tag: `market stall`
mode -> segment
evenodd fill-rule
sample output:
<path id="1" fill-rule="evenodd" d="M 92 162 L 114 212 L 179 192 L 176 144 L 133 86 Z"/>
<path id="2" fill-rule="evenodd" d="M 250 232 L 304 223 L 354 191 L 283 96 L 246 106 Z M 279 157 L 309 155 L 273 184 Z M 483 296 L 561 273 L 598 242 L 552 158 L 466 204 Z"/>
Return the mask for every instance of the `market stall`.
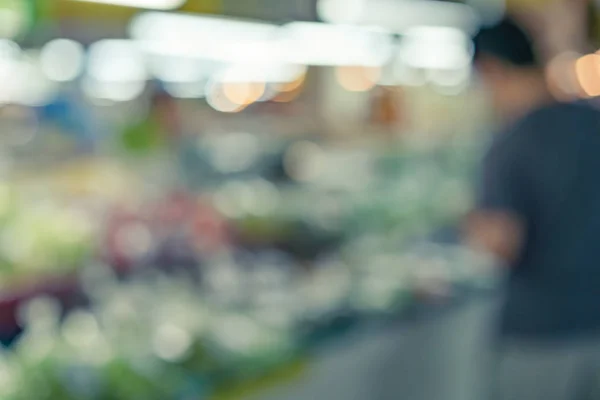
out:
<path id="1" fill-rule="evenodd" d="M 10 0 L 0 2 L 0 43 L 0 83 L 9 82 L 0 95 L 0 338 L 7 348 L 0 354 L 0 398 L 7 400 L 186 400 L 415 399 L 482 400 L 487 389 L 485 368 L 501 280 L 493 260 L 462 247 L 455 227 L 470 209 L 475 170 L 488 139 L 488 109 L 471 71 L 471 34 L 478 28 L 475 10 L 464 4 L 430 1 L 374 6 L 358 20 L 354 5 L 341 9 L 337 0 L 270 8 L 264 13 L 232 1 L 145 3 L 152 11 L 88 1 L 27 2 L 27 9 Z M 27 15 L 9 31 L 2 20 Z"/>

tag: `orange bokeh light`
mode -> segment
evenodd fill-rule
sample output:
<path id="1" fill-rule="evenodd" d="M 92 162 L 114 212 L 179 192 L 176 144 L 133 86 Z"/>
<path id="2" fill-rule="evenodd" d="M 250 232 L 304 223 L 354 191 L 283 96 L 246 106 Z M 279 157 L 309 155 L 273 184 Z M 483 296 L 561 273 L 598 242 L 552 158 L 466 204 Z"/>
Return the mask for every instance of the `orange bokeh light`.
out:
<path id="1" fill-rule="evenodd" d="M 575 68 L 577 80 L 581 89 L 585 95 L 591 97 L 600 95 L 600 55 L 596 54 L 588 54 L 578 59 L 575 64 Z"/>
<path id="2" fill-rule="evenodd" d="M 345 66 L 336 68 L 336 76 L 339 83 L 346 90 L 354 92 L 362 92 L 370 90 L 375 87 L 381 76 L 381 69 L 376 67 L 348 66 Z"/>
<path id="3" fill-rule="evenodd" d="M 546 76 L 549 92 L 558 100 L 565 101 L 572 100 L 580 95 L 581 89 L 578 79 L 576 67 L 576 63 L 580 55 L 576 53 L 568 52 L 559 55 L 550 61 L 546 69 Z"/>
<path id="4" fill-rule="evenodd" d="M 303 74 L 296 79 L 290 82 L 282 83 L 277 85 L 276 90 L 283 93 L 290 92 L 295 92 L 299 90 L 304 85 L 306 76 L 307 75 Z"/>
<path id="5" fill-rule="evenodd" d="M 223 93 L 228 100 L 237 105 L 246 106 L 251 104 L 259 100 L 264 95 L 266 88 L 265 84 L 261 82 L 252 82 L 234 83 L 228 82 L 223 84 Z"/>

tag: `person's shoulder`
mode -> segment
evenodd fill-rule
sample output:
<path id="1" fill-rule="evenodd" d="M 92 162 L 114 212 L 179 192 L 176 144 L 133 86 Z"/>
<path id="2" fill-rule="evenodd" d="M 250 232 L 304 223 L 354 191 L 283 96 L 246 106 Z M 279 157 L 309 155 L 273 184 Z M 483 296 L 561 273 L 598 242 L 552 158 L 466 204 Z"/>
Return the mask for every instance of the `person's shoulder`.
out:
<path id="1" fill-rule="evenodd" d="M 556 126 L 556 124 L 570 123 L 574 120 L 578 120 L 583 117 L 597 118 L 600 117 L 600 100 L 587 99 L 568 102 L 557 102 L 542 106 L 531 112 L 518 122 L 515 128 L 519 130 L 526 130 L 533 127 L 546 126 L 551 128 Z"/>
<path id="2" fill-rule="evenodd" d="M 548 132 L 556 129 L 560 122 L 565 120 L 565 116 L 580 107 L 575 103 L 552 103 L 536 108 L 507 127 L 494 138 L 489 149 L 489 153 L 495 154 L 502 153 L 520 153 L 525 152 L 528 147 L 535 147 L 540 135 L 548 135 Z"/>
<path id="3" fill-rule="evenodd" d="M 529 142 L 538 145 L 541 138 L 545 142 L 552 142 L 552 137 L 559 139 L 564 139 L 564 134 L 566 130 L 570 131 L 576 124 L 580 126 L 595 126 L 600 119 L 600 102 L 595 104 L 591 101 L 587 99 L 569 102 L 558 102 L 545 105 L 534 110 L 515 123 L 512 127 L 510 127 L 504 136 L 504 142 L 511 143 L 518 142 L 522 144 Z"/>

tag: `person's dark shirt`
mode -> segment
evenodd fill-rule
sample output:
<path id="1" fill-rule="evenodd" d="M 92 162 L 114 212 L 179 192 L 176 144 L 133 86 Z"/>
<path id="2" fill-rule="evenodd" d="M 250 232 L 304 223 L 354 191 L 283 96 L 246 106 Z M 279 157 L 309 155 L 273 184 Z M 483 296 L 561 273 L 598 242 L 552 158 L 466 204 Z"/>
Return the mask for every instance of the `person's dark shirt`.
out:
<path id="1" fill-rule="evenodd" d="M 518 260 L 511 266 L 506 302 L 504 306 L 501 331 L 505 336 L 568 337 L 600 331 L 600 113 L 589 101 L 572 103 L 554 104 L 537 110 L 527 116 L 506 132 L 498 135 L 484 160 L 478 202 L 479 210 L 511 212 L 518 216 L 525 224 L 525 243 Z"/>

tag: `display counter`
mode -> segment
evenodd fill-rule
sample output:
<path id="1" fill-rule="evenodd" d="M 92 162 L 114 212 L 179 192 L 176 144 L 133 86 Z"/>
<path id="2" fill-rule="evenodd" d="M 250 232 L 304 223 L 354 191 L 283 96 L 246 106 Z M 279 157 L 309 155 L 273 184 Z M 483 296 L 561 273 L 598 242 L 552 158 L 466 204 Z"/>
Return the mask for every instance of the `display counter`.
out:
<path id="1" fill-rule="evenodd" d="M 499 293 L 489 292 L 469 295 L 445 306 L 431 304 L 414 311 L 411 315 L 393 321 L 367 323 L 334 340 L 330 340 L 316 348 L 310 361 L 301 375 L 260 393 L 244 397 L 244 400 L 294 400 L 317 399 L 340 400 L 385 400 L 400 399 L 423 400 L 441 399 L 448 400 L 480 400 L 485 398 L 487 374 L 491 351 L 492 330 L 500 301 Z"/>

